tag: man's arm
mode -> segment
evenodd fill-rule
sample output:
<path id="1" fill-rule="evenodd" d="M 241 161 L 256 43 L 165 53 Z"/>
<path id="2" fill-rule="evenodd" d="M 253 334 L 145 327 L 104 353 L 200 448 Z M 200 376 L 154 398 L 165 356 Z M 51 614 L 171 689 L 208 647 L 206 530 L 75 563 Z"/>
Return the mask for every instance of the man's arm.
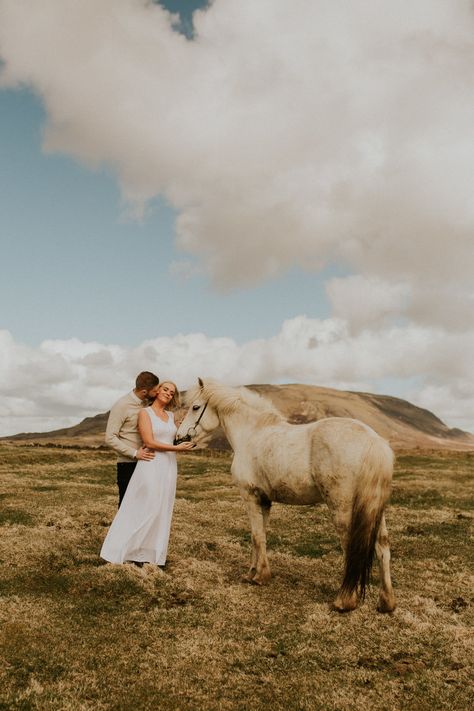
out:
<path id="1" fill-rule="evenodd" d="M 125 410 L 119 407 L 112 407 L 109 416 L 106 429 L 105 437 L 105 441 L 108 446 L 116 452 L 130 459 L 134 459 L 138 451 L 120 440 L 119 435 L 121 428 L 126 418 L 126 414 Z"/>

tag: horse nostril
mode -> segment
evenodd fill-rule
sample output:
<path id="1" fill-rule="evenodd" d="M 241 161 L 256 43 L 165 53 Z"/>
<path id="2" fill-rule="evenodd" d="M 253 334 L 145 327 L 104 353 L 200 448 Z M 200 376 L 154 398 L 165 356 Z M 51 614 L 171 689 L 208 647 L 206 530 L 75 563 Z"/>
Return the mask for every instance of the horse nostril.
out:
<path id="1" fill-rule="evenodd" d="M 182 437 L 178 437 L 176 436 L 173 441 L 174 446 L 175 445 L 178 445 L 184 442 L 192 441 L 191 440 L 191 436 L 188 434 Z"/>

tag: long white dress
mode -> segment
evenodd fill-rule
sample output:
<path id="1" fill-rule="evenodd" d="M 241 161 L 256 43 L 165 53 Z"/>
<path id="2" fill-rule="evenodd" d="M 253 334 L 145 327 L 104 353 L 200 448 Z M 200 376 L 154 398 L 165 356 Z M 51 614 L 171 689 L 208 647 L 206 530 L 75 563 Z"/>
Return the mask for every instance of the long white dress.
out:
<path id="1" fill-rule="evenodd" d="M 171 451 L 156 451 L 155 458 L 149 461 L 140 460 L 137 464 L 121 504 L 104 541 L 100 554 L 102 558 L 113 563 L 122 563 L 126 561 L 149 562 L 164 566 L 166 560 L 176 488 L 177 472 L 176 454 Z M 176 431 L 173 415 L 167 412 L 168 422 L 161 420 L 149 406 L 146 410 L 150 418 L 155 441 L 172 444 Z"/>

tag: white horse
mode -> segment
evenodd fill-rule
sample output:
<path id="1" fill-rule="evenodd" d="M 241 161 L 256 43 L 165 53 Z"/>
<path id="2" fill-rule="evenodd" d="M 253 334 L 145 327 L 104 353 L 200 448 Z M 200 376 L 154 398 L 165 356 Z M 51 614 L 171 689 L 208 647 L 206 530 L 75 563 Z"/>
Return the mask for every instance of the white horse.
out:
<path id="1" fill-rule="evenodd" d="M 220 425 L 223 429 L 234 452 L 231 470 L 233 478 L 248 509 L 252 534 L 252 561 L 246 580 L 258 584 L 266 583 L 271 576 L 266 550 L 266 527 L 272 502 L 291 504 L 312 504 L 325 501 L 331 512 L 344 554 L 345 562 L 343 581 L 333 604 L 335 609 L 342 612 L 355 609 L 360 598 L 364 598 L 375 551 L 379 561 L 380 575 L 380 590 L 377 608 L 380 612 L 391 612 L 396 607 L 390 574 L 390 553 L 384 510 L 390 495 L 393 466 L 393 453 L 387 442 L 362 422 L 347 418 L 328 418 L 304 425 L 290 425 L 269 401 L 245 388 L 232 388 L 211 380 L 199 381 L 199 385 L 187 393 L 189 409 L 177 432 L 177 441 L 191 440 L 197 444 L 203 444 L 210 439 L 211 432 Z"/>

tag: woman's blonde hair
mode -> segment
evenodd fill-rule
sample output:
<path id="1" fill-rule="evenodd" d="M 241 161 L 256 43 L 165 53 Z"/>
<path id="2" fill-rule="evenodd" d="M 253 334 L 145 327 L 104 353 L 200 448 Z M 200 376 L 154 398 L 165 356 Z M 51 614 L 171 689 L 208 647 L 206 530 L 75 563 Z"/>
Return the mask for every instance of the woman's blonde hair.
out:
<path id="1" fill-rule="evenodd" d="M 166 384 L 174 386 L 175 392 L 172 399 L 167 406 L 167 409 L 174 410 L 178 409 L 181 405 L 179 391 L 177 385 L 173 381 L 169 380 L 164 380 L 159 384 L 158 391 Z"/>

